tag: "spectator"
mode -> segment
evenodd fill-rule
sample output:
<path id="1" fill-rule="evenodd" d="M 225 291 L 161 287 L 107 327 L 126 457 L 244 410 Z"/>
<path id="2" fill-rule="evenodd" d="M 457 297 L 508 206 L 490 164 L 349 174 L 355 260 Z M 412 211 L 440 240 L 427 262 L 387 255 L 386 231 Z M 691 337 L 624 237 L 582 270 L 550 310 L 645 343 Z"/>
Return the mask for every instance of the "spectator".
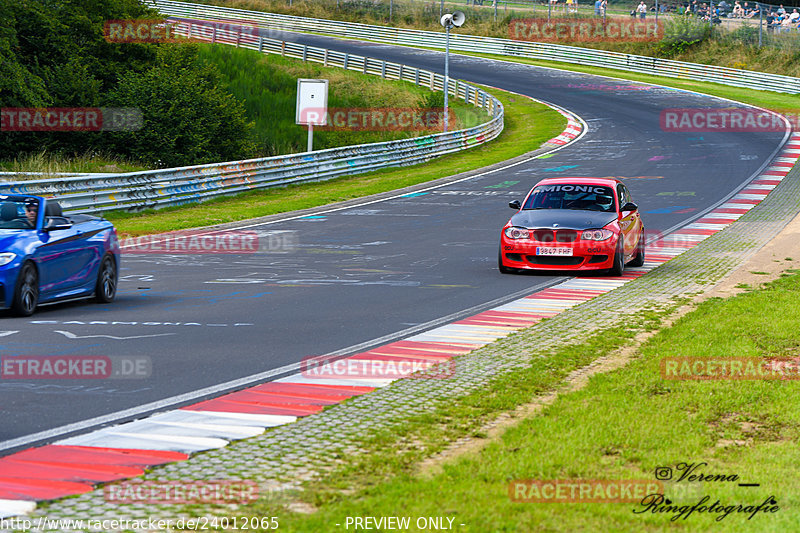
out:
<path id="1" fill-rule="evenodd" d="M 744 14 L 744 11 L 739 1 L 740 0 L 736 0 L 733 10 L 732 15 L 735 18 L 743 18 Z"/>
<path id="2" fill-rule="evenodd" d="M 792 24 L 797 23 L 800 18 L 800 14 L 796 8 L 795 8 L 789 17 Z"/>
<path id="3" fill-rule="evenodd" d="M 786 11 L 783 5 L 781 4 L 777 10 L 777 14 L 782 16 L 786 14 Z"/>
<path id="4" fill-rule="evenodd" d="M 778 32 L 780 31 L 781 23 L 781 16 L 776 14 L 775 13 L 772 22 L 771 27 L 774 32 Z"/>
<path id="5" fill-rule="evenodd" d="M 596 16 L 602 15 L 601 14 L 601 0 L 595 0 L 594 7 L 594 12 Z"/>
<path id="6" fill-rule="evenodd" d="M 646 19 L 647 7 L 645 3 L 644 0 L 642 0 L 638 6 L 637 5 L 636 11 L 639 15 L 640 20 L 641 19 Z"/>

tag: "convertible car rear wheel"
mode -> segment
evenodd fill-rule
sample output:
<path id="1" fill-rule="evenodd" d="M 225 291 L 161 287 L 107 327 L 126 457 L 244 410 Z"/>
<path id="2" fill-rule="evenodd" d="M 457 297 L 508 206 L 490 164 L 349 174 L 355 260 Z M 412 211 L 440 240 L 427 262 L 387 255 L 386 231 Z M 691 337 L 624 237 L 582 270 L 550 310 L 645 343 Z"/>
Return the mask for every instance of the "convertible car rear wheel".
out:
<path id="1" fill-rule="evenodd" d="M 29 316 L 33 314 L 38 304 L 39 296 L 39 290 L 38 273 L 34 264 L 29 261 L 23 264 L 16 285 L 12 305 L 12 312 L 18 316 Z"/>
<path id="2" fill-rule="evenodd" d="M 98 272 L 98 276 L 96 284 L 95 295 L 96 300 L 101 303 L 109 303 L 113 301 L 115 297 L 117 288 L 117 271 L 114 257 L 110 254 L 106 254 L 102 260 Z"/>

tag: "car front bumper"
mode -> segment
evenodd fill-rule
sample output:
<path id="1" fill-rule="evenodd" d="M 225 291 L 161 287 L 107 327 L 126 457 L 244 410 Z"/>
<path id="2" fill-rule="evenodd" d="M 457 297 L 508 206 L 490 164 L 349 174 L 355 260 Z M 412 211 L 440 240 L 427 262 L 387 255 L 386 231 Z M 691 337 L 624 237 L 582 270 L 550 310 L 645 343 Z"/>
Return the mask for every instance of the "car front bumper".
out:
<path id="1" fill-rule="evenodd" d="M 612 268 L 617 245 L 617 235 L 603 241 L 578 240 L 571 243 L 538 242 L 533 240 L 521 239 L 509 239 L 503 233 L 500 244 L 501 260 L 503 266 L 510 268 L 536 270 L 596 270 Z M 557 248 L 570 248 L 573 255 L 537 255 L 538 247 Z"/>

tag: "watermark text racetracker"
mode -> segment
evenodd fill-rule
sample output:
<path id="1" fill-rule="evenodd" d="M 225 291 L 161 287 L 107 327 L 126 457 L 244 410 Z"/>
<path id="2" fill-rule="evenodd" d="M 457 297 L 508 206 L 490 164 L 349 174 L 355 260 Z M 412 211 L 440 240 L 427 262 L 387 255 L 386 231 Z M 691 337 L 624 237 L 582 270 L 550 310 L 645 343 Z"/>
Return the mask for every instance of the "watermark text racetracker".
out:
<path id="1" fill-rule="evenodd" d="M 437 131 L 442 129 L 445 119 L 445 114 L 443 108 L 329 108 L 309 108 L 301 109 L 300 116 L 300 122 L 314 124 L 315 129 L 327 131 Z M 453 129 L 460 124 L 463 128 L 481 124 L 483 115 L 478 111 L 451 108 L 447 114 L 448 129 Z"/>
<path id="2" fill-rule="evenodd" d="M 166 20 L 160 19 L 125 19 L 123 20 L 107 20 L 104 25 L 103 37 L 107 42 L 121 44 L 140 43 L 171 43 L 179 41 L 184 42 L 188 39 L 199 41 L 234 41 L 246 36 L 257 39 L 261 32 L 258 22 L 245 20 L 173 19 Z"/>
<path id="3" fill-rule="evenodd" d="M 784 132 L 787 128 L 787 121 L 796 130 L 800 124 L 800 113 L 796 110 L 785 110 L 778 112 L 755 108 L 668 108 L 661 111 L 660 116 L 660 128 L 666 132 L 682 132 L 701 133 L 724 132 Z"/>
<path id="4" fill-rule="evenodd" d="M 571 479 L 549 480 L 530 479 L 512 481 L 509 485 L 509 496 L 512 501 L 518 502 L 541 503 L 571 503 L 626 502 L 630 503 L 639 502 L 649 494 L 664 494 L 664 486 L 662 482 L 646 479 L 611 480 L 589 479 Z"/>
<path id="5" fill-rule="evenodd" d="M 124 234 L 119 237 L 120 251 L 125 254 L 240 254 L 263 253 L 287 253 L 296 251 L 298 244 L 297 232 L 292 230 L 260 231 L 248 230 L 232 231 L 199 232 L 195 231 L 180 231 L 163 234 L 136 236 Z"/>
<path id="6" fill-rule="evenodd" d="M 628 19 L 610 18 L 606 20 L 600 18 L 596 19 L 579 19 L 565 18 L 561 19 L 533 18 L 512 20 L 509 24 L 509 37 L 514 40 L 548 42 L 567 41 L 590 42 L 613 41 L 658 41 L 664 37 L 663 25 L 659 22 L 647 22 L 634 19 Z"/>
<path id="7" fill-rule="evenodd" d="M 131 107 L 111 108 L 84 107 L 58 108 L 0 108 L 0 131 L 31 132 L 122 131 L 133 131 L 141 129 L 143 125 L 143 116 L 141 109 Z"/>
<path id="8" fill-rule="evenodd" d="M 353 357 L 340 359 L 330 356 L 316 356 L 304 358 L 301 363 L 301 372 L 304 378 L 321 379 L 351 379 L 355 380 L 416 378 L 421 379 L 446 379 L 452 377 L 455 372 L 455 362 L 451 359 L 444 359 L 434 360 L 418 358 L 411 356 L 374 356 L 370 358 Z"/>
<path id="9" fill-rule="evenodd" d="M 256 482 L 248 480 L 202 480 L 183 481 L 179 480 L 161 481 L 132 480 L 104 486 L 104 497 L 107 502 L 119 504 L 216 504 L 244 504 L 251 503 L 257 500 L 259 496 L 259 487 Z"/>
<path id="10" fill-rule="evenodd" d="M 4 356 L 0 358 L 0 379 L 10 380 L 75 379 L 144 379 L 150 377 L 152 373 L 152 362 L 149 356 L 108 356 L 86 355 L 40 356 L 24 356 Z"/>
<path id="11" fill-rule="evenodd" d="M 731 356 L 729 357 L 666 357 L 660 361 L 661 377 L 666 380 L 800 380 L 800 357 L 774 357 L 766 358 L 742 356 Z"/>

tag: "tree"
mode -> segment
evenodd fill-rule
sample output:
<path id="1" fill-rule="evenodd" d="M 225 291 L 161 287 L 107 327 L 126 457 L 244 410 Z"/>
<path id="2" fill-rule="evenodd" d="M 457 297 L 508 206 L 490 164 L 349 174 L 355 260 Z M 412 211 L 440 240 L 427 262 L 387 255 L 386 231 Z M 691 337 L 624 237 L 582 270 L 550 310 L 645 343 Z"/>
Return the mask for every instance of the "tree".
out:
<path id="1" fill-rule="evenodd" d="M 145 122 L 140 130 L 113 133 L 107 137 L 116 151 L 141 160 L 150 165 L 161 167 L 180 166 L 245 158 L 256 148 L 252 139 L 253 124 L 247 122 L 244 107 L 220 85 L 220 75 L 215 66 L 198 62 L 196 44 L 161 46 L 154 66 L 142 73 L 132 73 L 121 78 L 118 87 L 108 98 L 115 106 L 140 108 Z"/>

